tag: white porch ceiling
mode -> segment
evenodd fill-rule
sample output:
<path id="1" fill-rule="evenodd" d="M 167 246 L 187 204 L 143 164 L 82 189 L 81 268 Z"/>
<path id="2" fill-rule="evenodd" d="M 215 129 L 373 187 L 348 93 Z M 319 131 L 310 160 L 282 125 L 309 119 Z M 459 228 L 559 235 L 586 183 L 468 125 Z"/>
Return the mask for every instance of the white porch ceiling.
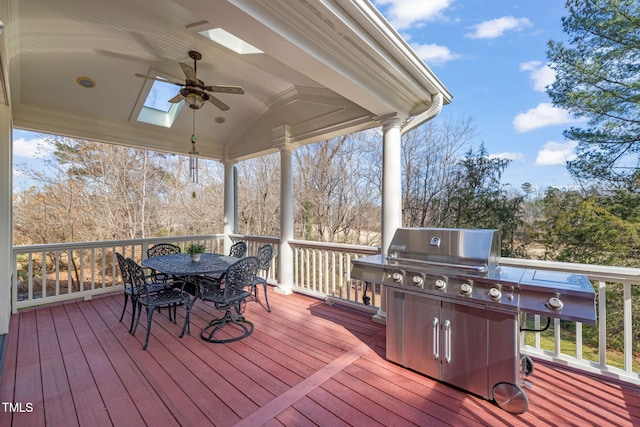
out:
<path id="1" fill-rule="evenodd" d="M 191 63 L 187 51 L 198 50 L 203 58 L 198 63 L 198 78 L 210 85 L 235 85 L 244 87 L 245 95 L 217 94 L 232 109 L 222 112 L 209 103 L 196 112 L 197 146 L 202 156 L 215 159 L 242 159 L 277 149 L 273 141 L 274 130 L 288 126 L 292 142 L 302 144 L 379 125 L 377 118 L 394 114 L 406 119 L 429 109 L 435 93 L 442 93 L 446 104 L 452 99 L 447 90 L 367 0 L 0 0 L 0 18 L 6 26 L 0 37 L 0 56 L 3 81 L 0 92 L 11 107 L 15 127 L 177 153 L 188 153 L 192 122 L 191 110 L 184 107 L 172 128 L 161 128 L 136 121 L 137 113 L 152 83 L 134 75 L 153 73 L 182 81 L 184 76 L 177 62 Z M 240 55 L 198 35 L 199 30 L 220 27 L 262 50 L 264 54 Z M 80 75 L 96 80 L 97 86 L 91 89 L 81 87 L 75 81 Z M 219 125 L 214 119 L 221 116 L 227 120 Z"/>

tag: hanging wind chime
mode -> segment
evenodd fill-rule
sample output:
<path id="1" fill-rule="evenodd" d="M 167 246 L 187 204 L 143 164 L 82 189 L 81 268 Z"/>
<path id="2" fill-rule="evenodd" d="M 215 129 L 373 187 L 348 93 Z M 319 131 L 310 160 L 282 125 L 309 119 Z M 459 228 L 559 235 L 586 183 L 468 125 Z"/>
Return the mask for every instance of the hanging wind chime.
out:
<path id="1" fill-rule="evenodd" d="M 198 157 L 199 153 L 196 148 L 195 123 L 195 108 L 193 111 L 193 122 L 191 140 L 192 146 L 191 151 L 189 151 L 190 158 L 189 161 L 190 180 L 194 183 L 198 183 Z"/>

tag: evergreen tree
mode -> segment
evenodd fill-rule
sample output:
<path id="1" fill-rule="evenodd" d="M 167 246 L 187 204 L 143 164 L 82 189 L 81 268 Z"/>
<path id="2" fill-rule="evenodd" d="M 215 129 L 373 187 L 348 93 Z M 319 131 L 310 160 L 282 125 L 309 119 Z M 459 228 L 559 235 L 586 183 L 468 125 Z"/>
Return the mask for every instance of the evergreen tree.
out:
<path id="1" fill-rule="evenodd" d="M 510 161 L 506 159 L 490 158 L 483 144 L 477 153 L 470 149 L 460 163 L 454 179 L 455 184 L 451 190 L 448 200 L 449 212 L 447 226 L 459 228 L 474 228 L 497 229 L 501 231 L 502 256 L 509 257 L 524 257 L 524 249 L 521 243 L 516 240 L 516 232 L 522 223 L 523 205 L 523 196 L 509 194 L 506 187 L 500 183 L 502 174 L 508 165 Z"/>
<path id="2" fill-rule="evenodd" d="M 565 132 L 565 137 L 578 142 L 577 159 L 569 163 L 569 171 L 579 179 L 594 179 L 614 184 L 626 182 L 638 167 L 638 154 L 640 150 L 640 42 L 640 3 L 636 0 L 568 0 L 566 5 L 570 15 L 562 20 L 564 32 L 569 36 L 567 44 L 550 40 L 547 54 L 551 67 L 556 71 L 556 81 L 546 90 L 555 106 L 567 109 L 574 114 L 587 120 L 584 127 L 572 127 Z"/>

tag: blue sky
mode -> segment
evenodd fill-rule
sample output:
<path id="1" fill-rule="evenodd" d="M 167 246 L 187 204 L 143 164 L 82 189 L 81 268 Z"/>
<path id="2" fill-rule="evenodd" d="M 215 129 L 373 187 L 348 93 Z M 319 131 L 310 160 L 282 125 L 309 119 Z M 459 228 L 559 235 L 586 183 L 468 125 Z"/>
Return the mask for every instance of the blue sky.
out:
<path id="1" fill-rule="evenodd" d="M 565 186 L 573 183 L 564 165 L 575 157 L 575 142 L 566 140 L 561 133 L 564 129 L 579 123 L 565 111 L 553 107 L 544 88 L 555 80 L 554 72 L 547 66 L 546 51 L 549 40 L 566 40 L 560 19 L 568 14 L 562 0 L 373 0 L 376 6 L 439 78 L 454 96 L 452 103 L 444 107 L 441 116 L 454 118 L 463 116 L 472 117 L 476 126 L 477 146 L 482 142 L 490 155 L 512 159 L 502 181 L 518 188 L 526 181 L 542 189 L 551 186 Z"/>
<path id="2" fill-rule="evenodd" d="M 563 0 L 373 0 L 376 6 L 442 81 L 454 96 L 452 103 L 444 107 L 440 117 L 455 119 L 465 116 L 473 118 L 476 128 L 476 149 L 482 142 L 490 155 L 513 160 L 503 176 L 503 182 L 518 188 L 526 181 L 541 189 L 551 186 L 566 186 L 572 183 L 564 163 L 574 158 L 575 142 L 565 140 L 562 131 L 577 122 L 565 111 L 552 106 L 543 88 L 554 81 L 553 71 L 545 65 L 548 40 L 565 40 L 560 18 L 567 15 Z M 37 148 L 40 142 L 36 135 L 17 130 L 14 134 L 14 164 L 26 162 L 34 164 L 33 159 L 44 155 Z M 17 176 L 14 186 L 25 185 Z"/>

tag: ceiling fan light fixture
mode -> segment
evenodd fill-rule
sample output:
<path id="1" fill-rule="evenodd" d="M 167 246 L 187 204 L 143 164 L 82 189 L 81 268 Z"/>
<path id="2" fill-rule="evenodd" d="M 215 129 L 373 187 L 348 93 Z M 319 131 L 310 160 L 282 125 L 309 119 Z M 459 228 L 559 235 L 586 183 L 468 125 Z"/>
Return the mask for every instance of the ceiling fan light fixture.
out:
<path id="1" fill-rule="evenodd" d="M 189 92 L 185 98 L 185 102 L 189 108 L 196 110 L 201 108 L 202 107 L 204 103 L 204 99 L 203 98 L 199 93 L 195 92 Z"/>

